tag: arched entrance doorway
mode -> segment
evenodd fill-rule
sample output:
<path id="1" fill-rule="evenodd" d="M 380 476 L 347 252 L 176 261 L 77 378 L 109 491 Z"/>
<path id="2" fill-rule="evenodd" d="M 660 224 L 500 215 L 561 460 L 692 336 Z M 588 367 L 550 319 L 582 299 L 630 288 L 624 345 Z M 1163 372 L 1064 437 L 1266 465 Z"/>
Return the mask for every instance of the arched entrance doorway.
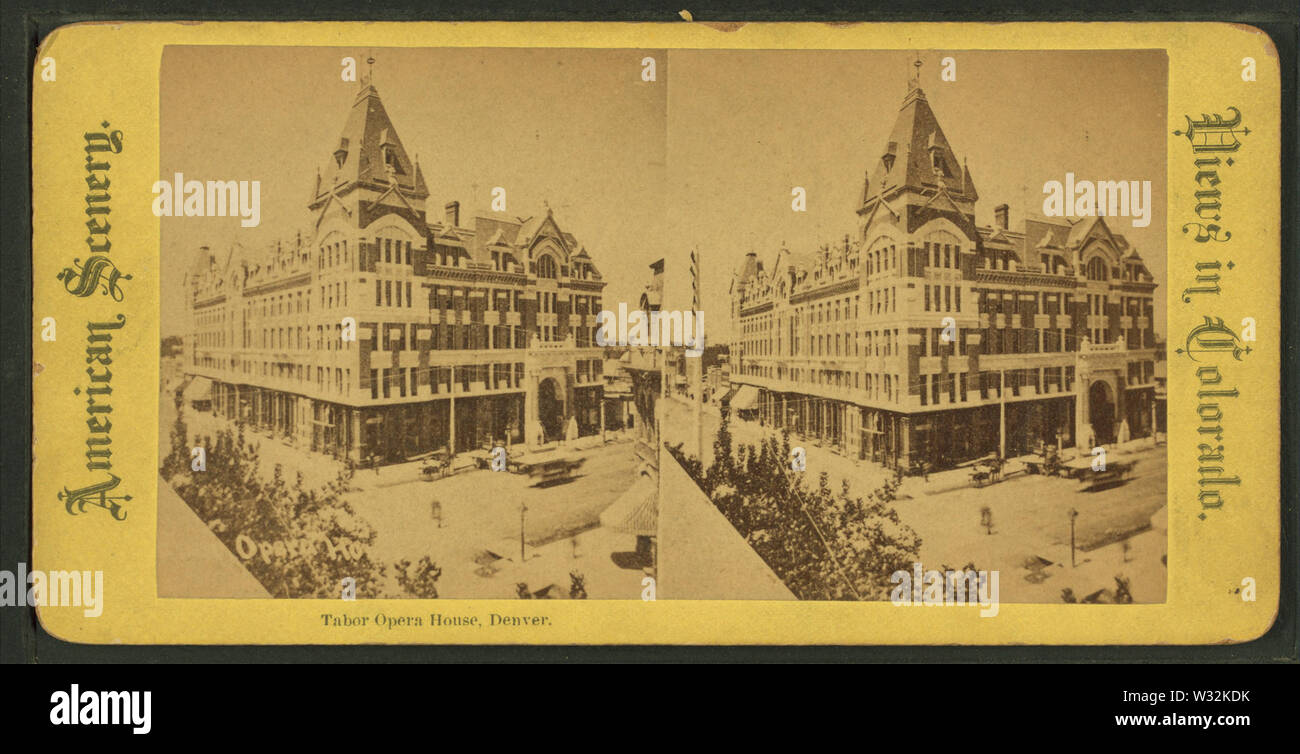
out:
<path id="1" fill-rule="evenodd" d="M 1089 421 L 1093 430 L 1096 444 L 1115 443 L 1115 416 L 1116 408 L 1110 385 L 1105 380 L 1092 383 L 1089 389 Z"/>
<path id="2" fill-rule="evenodd" d="M 559 388 L 553 378 L 545 378 L 538 385 L 538 419 L 544 430 L 546 441 L 562 439 L 564 431 L 563 402 L 559 396 Z"/>

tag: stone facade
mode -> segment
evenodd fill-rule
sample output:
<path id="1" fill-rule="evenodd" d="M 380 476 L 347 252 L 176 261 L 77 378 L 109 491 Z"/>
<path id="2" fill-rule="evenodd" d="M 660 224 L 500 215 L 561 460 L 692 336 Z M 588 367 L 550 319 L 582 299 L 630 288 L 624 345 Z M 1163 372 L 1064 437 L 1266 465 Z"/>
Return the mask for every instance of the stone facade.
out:
<path id="1" fill-rule="evenodd" d="M 500 443 L 536 444 L 564 438 L 576 427 L 583 436 L 601 431 L 603 351 L 594 341 L 604 281 L 584 247 L 547 212 L 520 221 L 493 214 L 462 225 L 458 202 L 448 203 L 441 218 L 425 213 L 429 194 L 419 162 L 410 159 L 375 89 L 367 79 L 361 86 L 325 174 L 318 174 L 308 204 L 314 218 L 312 231 L 263 251 L 197 249 L 187 276 L 187 373 L 213 379 L 213 410 L 315 450 L 360 461 L 373 456 L 392 461 L 443 448 L 458 452 Z"/>
<path id="2" fill-rule="evenodd" d="M 864 178 L 856 234 L 808 254 L 782 249 L 769 267 L 750 252 L 731 283 L 732 382 L 759 388 L 757 414 L 764 423 L 785 427 L 855 456 L 896 467 L 944 467 L 996 452 L 1010 458 L 1050 443 L 1085 448 L 1151 434 L 1154 423 L 1155 349 L 1153 298 L 1156 283 L 1135 249 L 1100 217 L 1079 219 L 1028 217 L 1013 231 L 1007 205 L 996 207 L 993 227 L 977 227 L 974 210 L 979 197 L 969 168 L 957 159 L 920 87 L 913 80 L 885 149 Z"/>

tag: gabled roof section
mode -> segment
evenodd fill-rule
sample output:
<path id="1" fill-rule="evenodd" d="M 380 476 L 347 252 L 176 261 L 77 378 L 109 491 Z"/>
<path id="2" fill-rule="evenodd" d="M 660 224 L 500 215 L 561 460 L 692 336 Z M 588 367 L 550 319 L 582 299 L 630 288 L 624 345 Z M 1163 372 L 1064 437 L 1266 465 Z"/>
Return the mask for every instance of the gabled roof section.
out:
<path id="1" fill-rule="evenodd" d="M 1083 219 L 1075 223 L 1070 232 L 1068 240 L 1068 246 L 1076 248 L 1084 244 L 1089 237 L 1095 235 L 1118 246 L 1112 233 L 1102 217 L 1098 216 Z"/>
<path id="2" fill-rule="evenodd" d="M 757 255 L 753 252 L 749 252 L 745 257 L 735 274 L 735 276 L 738 282 L 748 282 L 757 277 L 758 267 Z"/>
<path id="3" fill-rule="evenodd" d="M 1023 250 L 1036 250 L 1042 248 L 1055 248 L 1064 250 L 1072 229 L 1071 223 L 1062 220 L 1029 215 L 1025 217 L 1023 242 L 1021 246 Z M 1037 258 L 1036 253 L 1033 258 Z"/>
<path id="4" fill-rule="evenodd" d="M 875 201 L 871 206 L 859 210 L 859 214 L 863 216 L 863 227 L 869 227 L 874 223 L 876 215 L 883 211 L 888 213 L 886 220 L 896 224 L 902 219 L 902 215 L 898 209 L 886 199 L 880 197 L 879 201 Z"/>
<path id="5" fill-rule="evenodd" d="M 924 206 L 928 207 L 932 207 L 939 210 L 946 210 L 960 213 L 960 209 L 956 206 L 951 197 L 946 189 L 940 187 L 940 190 L 926 202 Z"/>

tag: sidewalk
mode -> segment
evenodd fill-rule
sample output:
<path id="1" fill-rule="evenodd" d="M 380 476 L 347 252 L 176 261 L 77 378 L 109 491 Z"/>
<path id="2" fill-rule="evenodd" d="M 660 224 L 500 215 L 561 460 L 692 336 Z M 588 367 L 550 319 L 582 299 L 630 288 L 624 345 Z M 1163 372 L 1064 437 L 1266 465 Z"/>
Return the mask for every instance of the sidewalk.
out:
<path id="1" fill-rule="evenodd" d="M 159 597 L 186 598 L 270 598 L 269 594 L 233 554 L 177 494 L 166 481 L 159 477 L 157 545 L 157 593 Z"/>
<path id="2" fill-rule="evenodd" d="M 326 454 L 312 451 L 266 432 L 245 426 L 245 440 L 256 447 L 263 475 L 270 480 L 276 464 L 282 465 L 285 480 L 292 483 L 297 473 L 302 473 L 305 487 L 309 489 L 319 488 L 335 480 L 344 467 L 344 462 Z M 361 491 L 386 488 L 424 480 L 421 471 L 426 461 L 404 461 L 395 463 L 385 463 L 373 468 L 364 463 L 356 464 L 351 489 Z M 581 437 L 571 443 L 557 441 L 534 447 L 523 444 L 514 444 L 507 449 L 508 456 L 541 451 L 566 452 L 571 455 L 582 457 L 609 444 L 633 441 L 632 435 L 624 431 L 608 431 L 604 442 L 596 435 Z M 234 422 L 185 408 L 184 415 L 190 437 L 197 435 L 214 437 L 221 430 L 236 431 Z M 457 453 L 453 461 L 455 475 L 475 468 L 471 453 L 476 451 Z"/>
<path id="3" fill-rule="evenodd" d="M 816 438 L 803 437 L 793 431 L 790 435 L 791 447 L 803 447 L 806 455 L 809 486 L 815 487 L 821 472 L 828 472 L 832 486 L 837 489 L 841 480 L 848 479 L 854 494 L 864 495 L 879 488 L 894 475 L 894 471 L 874 462 L 849 457 L 829 447 L 818 445 Z M 932 472 L 927 476 L 905 476 L 898 493 L 899 499 L 947 493 L 972 487 L 971 471 L 972 461 L 955 468 Z M 756 421 L 739 419 L 732 415 L 729 424 L 733 439 L 733 449 L 744 444 L 758 444 L 769 438 L 781 438 L 780 429 L 760 425 Z M 1159 447 L 1154 445 L 1151 438 L 1142 438 L 1107 446 L 1107 462 L 1127 461 Z M 705 463 L 712 463 L 712 443 L 720 418 L 720 412 L 716 406 L 705 404 Z M 1000 481 L 987 486 L 999 484 L 1011 477 L 1027 473 L 1026 461 L 1041 461 L 1039 456 L 1031 454 L 1010 458 L 1003 470 Z M 691 403 L 675 396 L 672 411 L 690 423 L 692 414 L 679 413 L 694 411 Z M 1081 455 L 1076 449 L 1067 448 L 1062 451 L 1062 461 L 1067 462 Z M 687 441 L 687 448 L 693 448 L 693 441 Z"/>

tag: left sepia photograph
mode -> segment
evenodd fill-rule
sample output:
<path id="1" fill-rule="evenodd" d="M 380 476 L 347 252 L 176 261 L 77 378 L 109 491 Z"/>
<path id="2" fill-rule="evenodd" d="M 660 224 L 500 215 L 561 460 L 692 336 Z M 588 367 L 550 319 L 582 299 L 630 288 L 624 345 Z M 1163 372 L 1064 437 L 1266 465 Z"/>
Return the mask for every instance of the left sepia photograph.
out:
<path id="1" fill-rule="evenodd" d="M 176 598 L 473 598 L 641 599 L 656 577 L 658 502 L 657 358 L 653 350 L 607 345 L 599 335 L 601 311 L 646 310 L 661 285 L 666 126 L 666 54 L 647 50 L 342 48 L 174 46 L 164 50 L 160 75 L 160 163 L 152 201 L 161 226 L 160 295 L 158 596 Z"/>

